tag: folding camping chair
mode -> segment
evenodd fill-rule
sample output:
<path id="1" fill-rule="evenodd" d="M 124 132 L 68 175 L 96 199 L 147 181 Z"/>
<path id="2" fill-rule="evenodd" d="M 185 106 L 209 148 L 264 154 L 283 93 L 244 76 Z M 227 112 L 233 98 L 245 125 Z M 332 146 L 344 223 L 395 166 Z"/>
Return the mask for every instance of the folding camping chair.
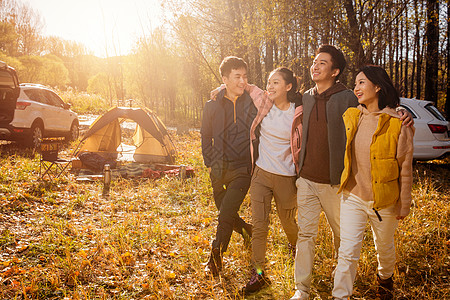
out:
<path id="1" fill-rule="evenodd" d="M 45 139 L 41 141 L 40 150 L 40 170 L 39 168 L 40 179 L 44 179 L 46 175 L 51 179 L 57 178 L 64 174 L 71 162 L 71 160 L 63 159 L 58 157 L 59 153 L 59 149 L 61 141 L 56 139 Z"/>

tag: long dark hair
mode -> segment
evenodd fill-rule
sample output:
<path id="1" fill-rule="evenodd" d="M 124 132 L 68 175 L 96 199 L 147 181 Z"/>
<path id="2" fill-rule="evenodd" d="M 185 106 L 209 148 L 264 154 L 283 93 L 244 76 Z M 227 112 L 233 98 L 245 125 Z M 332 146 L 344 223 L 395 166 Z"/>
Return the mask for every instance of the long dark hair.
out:
<path id="1" fill-rule="evenodd" d="M 292 88 L 288 91 L 287 95 L 288 101 L 293 103 L 297 103 L 302 100 L 302 96 L 298 91 L 298 85 L 297 78 L 293 72 L 289 69 L 285 67 L 280 67 L 275 69 L 270 73 L 272 74 L 277 73 L 281 74 L 282 77 L 286 84 L 292 84 Z"/>
<path id="2" fill-rule="evenodd" d="M 391 108 L 395 108 L 399 106 L 400 101 L 398 92 L 394 86 L 388 74 L 382 67 L 374 65 L 366 65 L 361 68 L 360 72 L 364 73 L 368 80 L 369 80 L 376 86 L 380 87 L 380 91 L 378 93 L 378 106 L 380 110 L 384 109 L 386 106 Z"/>

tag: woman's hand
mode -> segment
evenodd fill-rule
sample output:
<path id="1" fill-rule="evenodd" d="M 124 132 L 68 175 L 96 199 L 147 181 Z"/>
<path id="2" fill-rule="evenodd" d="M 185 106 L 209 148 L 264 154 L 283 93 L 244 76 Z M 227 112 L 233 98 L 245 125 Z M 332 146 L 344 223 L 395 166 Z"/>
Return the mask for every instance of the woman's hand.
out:
<path id="1" fill-rule="evenodd" d="M 406 216 L 397 216 L 396 219 L 399 220 L 403 220 Z"/>
<path id="2" fill-rule="evenodd" d="M 219 92 L 220 92 L 220 88 L 221 87 L 217 88 L 211 91 L 210 94 L 210 99 L 215 100 L 216 100 L 216 98 Z"/>
<path id="3" fill-rule="evenodd" d="M 400 118 L 402 121 L 402 125 L 410 127 L 408 126 L 410 126 L 414 125 L 414 121 L 412 116 L 410 112 L 409 112 L 405 109 L 401 108 L 403 109 L 397 109 L 397 113 L 399 114 Z"/>
<path id="4" fill-rule="evenodd" d="M 226 87 L 223 83 L 222 85 L 215 89 L 210 92 L 210 99 L 215 100 L 216 100 L 216 98 L 218 94 L 221 90 L 226 88 Z"/>

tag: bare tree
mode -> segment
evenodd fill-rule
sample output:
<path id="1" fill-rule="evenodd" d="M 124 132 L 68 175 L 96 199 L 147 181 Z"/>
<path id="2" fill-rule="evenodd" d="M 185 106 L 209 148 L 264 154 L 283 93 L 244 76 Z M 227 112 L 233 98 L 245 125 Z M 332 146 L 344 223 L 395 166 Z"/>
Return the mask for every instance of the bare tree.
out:
<path id="1" fill-rule="evenodd" d="M 425 97 L 427 100 L 432 101 L 437 105 L 438 93 L 438 68 L 439 60 L 438 56 L 439 38 L 439 29 L 438 20 L 439 22 L 438 5 L 439 5 L 438 0 L 426 0 L 427 18 L 426 36 L 427 40 L 426 49 L 426 54 Z"/>
<path id="2" fill-rule="evenodd" d="M 447 120 L 450 120 L 450 78 L 449 74 L 450 62 L 450 1 L 447 1 L 447 43 L 446 52 L 447 58 L 446 62 L 447 78 L 446 83 L 447 87 L 446 91 L 446 95 L 445 112 Z"/>
<path id="3" fill-rule="evenodd" d="M 44 24 L 43 20 L 39 13 L 26 4 L 19 4 L 16 8 L 15 17 L 16 29 L 19 36 L 19 43 L 18 48 L 20 53 L 24 55 L 38 55 L 42 52 L 43 40 L 41 34 Z"/>

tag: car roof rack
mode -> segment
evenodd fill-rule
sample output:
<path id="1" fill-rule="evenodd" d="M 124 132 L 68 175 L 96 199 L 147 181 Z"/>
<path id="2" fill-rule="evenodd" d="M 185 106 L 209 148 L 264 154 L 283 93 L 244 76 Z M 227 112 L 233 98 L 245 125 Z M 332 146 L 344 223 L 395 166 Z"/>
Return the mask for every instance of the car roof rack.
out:
<path id="1" fill-rule="evenodd" d="M 20 86 L 23 87 L 39 87 L 43 88 L 50 89 L 50 87 L 40 84 L 32 83 L 20 83 Z"/>
<path id="2" fill-rule="evenodd" d="M 50 86 L 42 85 L 44 84 L 30 83 L 20 83 L 19 86 L 22 87 L 29 87 L 40 88 L 49 90 L 54 91 Z"/>

